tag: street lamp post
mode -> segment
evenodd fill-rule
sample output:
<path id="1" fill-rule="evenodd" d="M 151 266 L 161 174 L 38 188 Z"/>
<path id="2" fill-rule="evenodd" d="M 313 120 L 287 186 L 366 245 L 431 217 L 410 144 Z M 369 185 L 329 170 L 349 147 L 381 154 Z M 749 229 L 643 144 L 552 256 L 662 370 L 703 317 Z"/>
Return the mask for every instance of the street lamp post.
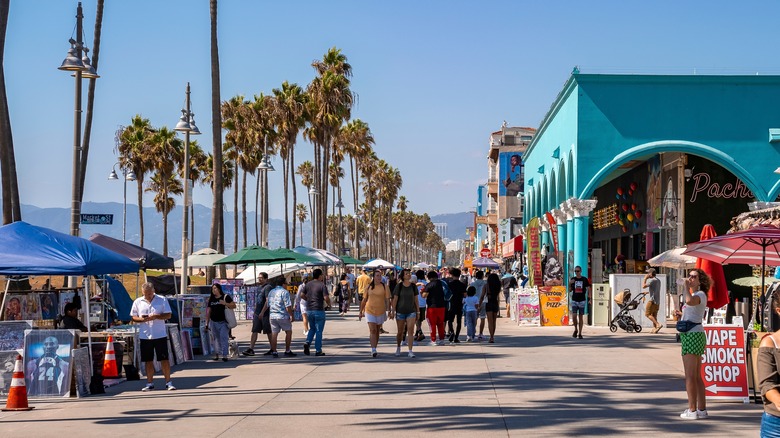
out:
<path id="1" fill-rule="evenodd" d="M 310 216 L 312 224 L 312 247 L 315 247 L 315 240 L 316 236 L 315 229 L 316 217 L 315 213 L 316 207 L 316 198 L 319 192 L 316 187 L 312 186 L 308 193 L 310 198 L 310 202 L 311 208 Z"/>
<path id="2" fill-rule="evenodd" d="M 185 96 L 185 108 L 181 111 L 182 115 L 174 130 L 180 132 L 184 133 L 184 155 L 182 163 L 183 187 L 182 230 L 182 265 L 181 286 L 180 293 L 186 293 L 188 280 L 187 272 L 188 268 L 188 237 L 190 193 L 190 186 L 189 181 L 191 167 L 190 164 L 190 135 L 197 135 L 201 133 L 195 124 L 194 115 L 191 111 L 190 92 L 190 85 L 188 81 L 186 88 Z"/>
<path id="3" fill-rule="evenodd" d="M 58 69 L 65 71 L 70 71 L 74 73 L 75 81 L 74 118 L 73 154 L 72 165 L 72 189 L 70 234 L 77 237 L 79 233 L 81 202 L 80 190 L 81 146 L 81 126 L 82 78 L 99 78 L 87 57 L 88 50 L 83 43 L 83 12 L 81 2 L 77 5 L 75 41 L 72 37 L 69 41 L 71 46 L 65 59 Z"/>
<path id="4" fill-rule="evenodd" d="M 265 139 L 263 157 L 258 167 L 260 173 L 259 177 L 262 177 L 263 185 L 263 192 L 264 196 L 263 203 L 261 207 L 261 225 L 262 223 L 260 242 L 261 246 L 268 247 L 268 212 L 266 207 L 268 195 L 267 172 L 271 171 L 275 171 L 275 169 L 270 161 L 267 151 L 267 136 Z"/>
<path id="5" fill-rule="evenodd" d="M 126 222 L 127 192 L 127 181 L 135 181 L 136 177 L 135 173 L 123 166 L 123 162 L 120 158 L 120 161 L 114 164 L 114 166 L 107 180 L 118 180 L 118 176 L 115 170 L 115 167 L 118 163 L 122 172 L 123 178 L 123 212 L 122 235 L 122 240 L 126 242 Z"/>
<path id="6" fill-rule="evenodd" d="M 339 229 L 340 245 L 339 250 L 336 254 L 344 255 L 344 233 L 342 219 L 342 209 L 345 207 L 340 197 L 336 206 L 339 211 Z"/>

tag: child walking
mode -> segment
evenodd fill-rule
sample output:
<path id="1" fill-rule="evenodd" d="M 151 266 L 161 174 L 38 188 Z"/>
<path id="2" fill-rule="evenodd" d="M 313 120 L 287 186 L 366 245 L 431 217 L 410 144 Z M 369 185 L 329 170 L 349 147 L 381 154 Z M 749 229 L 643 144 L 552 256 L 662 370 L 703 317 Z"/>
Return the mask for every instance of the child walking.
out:
<path id="1" fill-rule="evenodd" d="M 475 341 L 477 317 L 480 305 L 479 301 L 479 297 L 476 296 L 476 288 L 470 285 L 467 289 L 467 295 L 464 301 L 463 308 L 467 330 L 467 342 L 471 342 Z"/>

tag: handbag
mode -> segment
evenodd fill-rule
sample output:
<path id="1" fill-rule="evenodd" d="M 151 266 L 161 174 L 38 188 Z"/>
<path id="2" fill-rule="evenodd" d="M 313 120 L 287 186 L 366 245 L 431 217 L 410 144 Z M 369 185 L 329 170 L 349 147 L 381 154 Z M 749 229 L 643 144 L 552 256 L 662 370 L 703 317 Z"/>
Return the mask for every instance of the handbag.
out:
<path id="1" fill-rule="evenodd" d="M 234 328 L 238 325 L 234 310 L 226 307 L 225 310 L 225 319 L 227 323 L 229 328 Z"/>
<path id="2" fill-rule="evenodd" d="M 695 327 L 696 326 L 702 324 L 699 322 L 700 323 L 684 320 L 679 320 L 676 324 L 676 330 L 681 333 L 684 333 L 689 331 Z"/>

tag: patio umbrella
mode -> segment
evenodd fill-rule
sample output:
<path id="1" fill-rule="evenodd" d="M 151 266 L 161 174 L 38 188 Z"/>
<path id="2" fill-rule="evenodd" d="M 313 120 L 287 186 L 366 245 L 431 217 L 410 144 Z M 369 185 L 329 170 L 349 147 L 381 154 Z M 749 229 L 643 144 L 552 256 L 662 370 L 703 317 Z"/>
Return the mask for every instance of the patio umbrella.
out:
<path id="1" fill-rule="evenodd" d="M 762 280 L 761 291 L 763 300 L 765 281 L 765 266 L 780 266 L 780 228 L 764 225 L 715 237 L 702 241 L 688 244 L 688 249 L 683 253 L 723 264 L 749 264 L 762 266 L 760 276 Z M 757 301 L 754 306 L 754 314 L 755 316 L 759 302 Z"/>
<path id="2" fill-rule="evenodd" d="M 264 272 L 268 274 L 269 279 L 282 275 L 306 269 L 306 265 L 299 263 L 289 263 L 285 264 L 281 264 L 270 266 L 249 266 L 235 278 L 244 280 L 244 284 L 249 285 L 255 284 L 259 273 Z"/>
<path id="3" fill-rule="evenodd" d="M 384 269 L 395 268 L 395 265 L 385 260 L 377 258 L 369 261 L 362 268 L 369 269 Z"/>
<path id="4" fill-rule="evenodd" d="M 225 254 L 222 254 L 211 248 L 204 248 L 194 252 L 188 257 L 187 261 L 188 267 L 209 267 L 214 265 L 218 261 L 226 257 Z M 182 267 L 182 258 L 174 262 L 174 267 Z"/>
<path id="5" fill-rule="evenodd" d="M 486 257 L 479 257 L 472 260 L 472 266 L 476 268 L 484 268 L 497 269 L 501 266 L 498 263 L 491 259 Z"/>
<path id="6" fill-rule="evenodd" d="M 772 277 L 767 277 L 769 278 L 764 279 L 754 276 L 750 276 L 748 277 L 743 277 L 733 280 L 732 283 L 739 286 L 753 287 L 757 287 L 762 286 L 762 283 L 767 281 L 771 282 L 775 282 L 780 281 L 780 279 Z"/>
<path id="7" fill-rule="evenodd" d="M 684 255 L 683 253 L 686 249 L 686 247 L 681 247 L 668 250 L 652 258 L 647 261 L 650 266 L 654 266 L 675 269 L 693 268 L 696 264 L 697 258 L 689 255 Z"/>
<path id="8" fill-rule="evenodd" d="M 256 245 L 252 245 L 242 249 L 235 253 L 214 262 L 215 265 L 224 264 L 267 264 L 273 262 L 281 262 L 285 261 L 292 262 L 297 259 L 293 256 L 280 253 Z"/>
<path id="9" fill-rule="evenodd" d="M 303 246 L 299 246 L 292 249 L 293 252 L 315 258 L 320 261 L 307 263 L 308 266 L 330 266 L 339 265 L 343 263 L 339 257 L 329 251 L 313 248 Z"/>
<path id="10" fill-rule="evenodd" d="M 355 258 L 353 258 L 349 256 L 342 256 L 340 258 L 345 265 L 363 265 L 366 263 L 365 262 Z"/>
<path id="11" fill-rule="evenodd" d="M 729 300 L 728 295 L 728 290 L 723 269 L 723 264 L 700 257 L 696 263 L 696 268 L 701 269 L 709 275 L 712 280 L 712 285 L 707 293 L 708 297 L 707 306 L 712 309 L 719 308 L 727 304 Z M 718 236 L 711 224 L 705 224 L 700 235 L 700 241 L 711 239 Z"/>
<path id="12" fill-rule="evenodd" d="M 428 264 L 423 262 L 421 262 L 413 266 L 413 268 L 418 269 L 423 269 L 423 270 L 431 268 L 431 265 Z"/>

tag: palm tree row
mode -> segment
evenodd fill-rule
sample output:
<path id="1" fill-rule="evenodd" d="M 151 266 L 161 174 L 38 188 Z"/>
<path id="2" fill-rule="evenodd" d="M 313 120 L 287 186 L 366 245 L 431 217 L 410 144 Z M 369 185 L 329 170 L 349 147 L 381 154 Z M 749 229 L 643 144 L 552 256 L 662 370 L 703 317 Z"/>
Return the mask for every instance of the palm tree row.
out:
<path id="1" fill-rule="evenodd" d="M 136 175 L 140 233 L 140 245 L 144 246 L 143 191 L 155 193 L 154 202 L 156 209 L 163 217 L 163 254 L 168 255 L 167 223 L 168 215 L 176 205 L 174 196 L 182 194 L 184 147 L 183 142 L 175 136 L 175 132 L 166 127 L 154 128 L 148 119 L 136 114 L 132 119 L 130 124 L 119 128 L 116 134 L 116 151 L 120 157 L 120 166 L 123 171 L 132 171 Z M 204 183 L 212 181 L 210 165 L 214 162 L 211 154 L 205 155 L 195 140 L 190 145 L 190 161 L 186 167 L 191 181 Z M 149 181 L 145 184 L 146 176 L 150 174 Z M 194 220 L 191 224 L 194 232 Z"/>

